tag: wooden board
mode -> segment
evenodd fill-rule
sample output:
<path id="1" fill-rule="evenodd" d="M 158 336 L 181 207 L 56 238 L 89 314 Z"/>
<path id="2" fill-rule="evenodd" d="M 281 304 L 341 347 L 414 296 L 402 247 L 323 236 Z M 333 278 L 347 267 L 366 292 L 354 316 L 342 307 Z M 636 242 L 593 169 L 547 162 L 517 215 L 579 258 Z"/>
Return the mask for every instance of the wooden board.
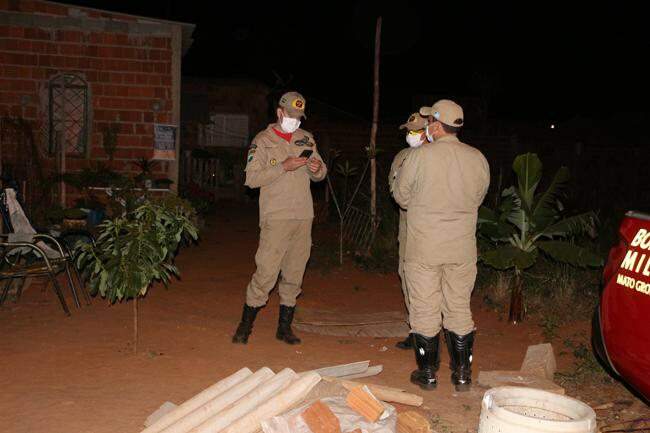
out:
<path id="1" fill-rule="evenodd" d="M 396 311 L 373 313 L 345 313 L 301 308 L 297 310 L 293 325 L 297 330 L 324 335 L 341 336 L 391 337 L 402 337 L 410 332 L 404 313 Z"/>
<path id="2" fill-rule="evenodd" d="M 369 377 L 373 376 L 378 375 L 383 371 L 383 365 L 379 364 L 368 368 L 365 372 L 343 376 L 339 377 L 342 379 L 349 380 L 353 379 Z"/>
<path id="3" fill-rule="evenodd" d="M 325 367 L 314 370 L 322 376 L 335 377 L 340 377 L 359 374 L 366 372 L 369 368 L 370 360 L 346 364 Z"/>

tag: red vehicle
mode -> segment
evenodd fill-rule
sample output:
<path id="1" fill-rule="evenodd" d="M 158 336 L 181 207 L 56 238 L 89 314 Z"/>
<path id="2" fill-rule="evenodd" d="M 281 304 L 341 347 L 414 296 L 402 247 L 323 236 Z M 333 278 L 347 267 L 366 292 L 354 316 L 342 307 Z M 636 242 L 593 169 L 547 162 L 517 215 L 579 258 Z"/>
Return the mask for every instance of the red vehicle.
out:
<path id="1" fill-rule="evenodd" d="M 619 227 L 620 241 L 618 245 L 611 249 L 604 272 L 604 283 L 599 306 L 594 317 L 592 334 L 594 348 L 601 359 L 622 379 L 644 397 L 646 401 L 650 400 L 650 215 L 634 212 L 628 212 Z"/>

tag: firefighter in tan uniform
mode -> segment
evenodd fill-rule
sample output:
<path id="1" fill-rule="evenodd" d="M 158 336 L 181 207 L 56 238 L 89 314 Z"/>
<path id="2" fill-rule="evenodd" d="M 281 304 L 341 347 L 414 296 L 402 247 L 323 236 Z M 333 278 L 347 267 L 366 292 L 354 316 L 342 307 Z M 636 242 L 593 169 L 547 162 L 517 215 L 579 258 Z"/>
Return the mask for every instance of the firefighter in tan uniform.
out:
<path id="1" fill-rule="evenodd" d="M 400 125 L 399 129 L 406 129 L 406 141 L 409 147 L 401 150 L 395 157 L 392 163 L 389 175 L 389 185 L 392 191 L 393 184 L 400 167 L 411 151 L 420 146 L 427 141 L 424 129 L 426 122 L 426 118 L 422 117 L 419 113 L 413 113 L 409 118 L 406 123 Z M 399 228 L 398 235 L 399 253 L 398 274 L 401 281 L 405 304 L 408 312 L 409 304 L 408 293 L 405 278 L 403 272 L 404 257 L 406 245 L 407 212 L 400 208 L 399 213 Z M 397 343 L 396 347 L 402 349 L 407 350 L 412 348 L 412 339 L 409 334 L 404 340 Z"/>
<path id="2" fill-rule="evenodd" d="M 255 136 L 248 152 L 245 184 L 251 188 L 260 188 L 259 206 L 260 218 L 260 241 L 255 257 L 256 269 L 246 290 L 246 298 L 241 321 L 231 341 L 246 344 L 252 331 L 253 323 L 259 310 L 266 304 L 269 295 L 280 275 L 279 287 L 280 305 L 279 319 L 276 338 L 290 344 L 300 344 L 300 339 L 294 335 L 291 328 L 297 297 L 300 293 L 305 267 L 310 255 L 312 222 L 314 215 L 310 184 L 325 179 L 327 168 L 317 151 L 314 139 L 310 133 L 299 128 L 301 118 L 305 116 L 305 100 L 298 92 L 289 92 L 281 96 L 277 110 L 277 121 Z M 305 152 L 311 153 L 308 157 L 299 156 Z"/>
<path id="3" fill-rule="evenodd" d="M 468 390 L 471 385 L 471 364 L 475 328 L 470 309 L 470 298 L 476 278 L 477 247 L 475 235 L 478 209 L 484 198 L 489 185 L 489 166 L 481 151 L 459 141 L 456 135 L 463 125 L 463 109 L 450 100 L 440 100 L 431 107 L 423 107 L 419 113 L 428 117 L 426 133 L 431 143 L 425 144 L 411 152 L 400 168 L 393 186 L 393 195 L 397 203 L 408 212 L 408 220 L 404 270 L 409 296 L 409 315 L 417 368 L 411 375 L 411 381 L 425 389 L 434 389 L 437 383 L 436 372 L 439 366 L 439 348 L 440 332 L 443 327 L 451 361 L 452 381 L 458 391 Z"/>

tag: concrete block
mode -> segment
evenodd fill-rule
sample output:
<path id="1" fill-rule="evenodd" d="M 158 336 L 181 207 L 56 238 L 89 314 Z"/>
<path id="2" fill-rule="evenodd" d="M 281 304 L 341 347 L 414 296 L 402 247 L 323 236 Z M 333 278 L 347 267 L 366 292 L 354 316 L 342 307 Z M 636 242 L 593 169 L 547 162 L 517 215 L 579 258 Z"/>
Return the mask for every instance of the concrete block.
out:
<path id="1" fill-rule="evenodd" d="M 552 345 L 549 343 L 529 346 L 524 360 L 520 369 L 521 372 L 526 374 L 544 378 L 553 381 L 557 366 Z"/>
<path id="2" fill-rule="evenodd" d="M 478 378 L 478 385 L 482 387 L 489 388 L 504 386 L 518 386 L 539 389 L 563 395 L 565 394 L 565 390 L 561 387 L 553 382 L 545 378 L 527 374 L 517 371 L 480 371 Z"/>

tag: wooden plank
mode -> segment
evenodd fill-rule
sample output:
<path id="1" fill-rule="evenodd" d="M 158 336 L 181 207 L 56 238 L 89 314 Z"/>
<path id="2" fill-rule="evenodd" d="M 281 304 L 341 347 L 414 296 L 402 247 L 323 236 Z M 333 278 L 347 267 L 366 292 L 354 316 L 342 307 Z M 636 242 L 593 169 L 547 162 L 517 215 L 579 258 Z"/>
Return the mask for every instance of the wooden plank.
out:
<path id="1" fill-rule="evenodd" d="M 423 397 L 415 394 L 408 393 L 401 389 L 384 386 L 381 385 L 369 384 L 335 378 L 330 378 L 324 377 L 323 380 L 332 382 L 334 381 L 340 384 L 350 391 L 356 387 L 362 385 L 366 385 L 375 397 L 384 402 L 390 402 L 413 406 L 421 406 L 423 403 Z"/>
<path id="2" fill-rule="evenodd" d="M 341 379 L 349 380 L 374 376 L 380 374 L 383 370 L 383 365 L 376 365 L 371 367 L 370 367 L 365 371 L 357 374 L 353 374 L 344 376 L 340 376 Z"/>
<path id="3" fill-rule="evenodd" d="M 369 360 L 363 361 L 326 367 L 320 368 L 312 371 L 318 372 L 322 376 L 335 377 L 339 377 L 353 375 L 362 373 L 366 372 L 369 368 L 370 361 Z"/>

